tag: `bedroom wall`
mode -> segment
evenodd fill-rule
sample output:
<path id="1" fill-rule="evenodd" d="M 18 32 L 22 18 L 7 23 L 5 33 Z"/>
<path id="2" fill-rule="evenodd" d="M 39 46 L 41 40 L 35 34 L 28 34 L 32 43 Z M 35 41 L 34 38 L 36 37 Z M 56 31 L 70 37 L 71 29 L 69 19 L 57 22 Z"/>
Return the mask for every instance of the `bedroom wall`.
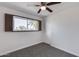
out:
<path id="1" fill-rule="evenodd" d="M 25 13 L 21 13 L 23 12 L 18 11 L 8 8 L 7 8 L 0 6 L 0 55 L 6 54 L 13 51 L 26 47 L 39 43 L 40 43 L 43 35 L 43 31 L 35 32 L 5 32 L 4 29 L 4 14 L 7 13 L 21 16 L 28 17 L 36 19 L 42 20 L 42 18 L 32 15 Z"/>
<path id="2" fill-rule="evenodd" d="M 60 49 L 73 54 L 79 56 L 79 3 L 75 3 L 77 2 L 73 3 L 68 3 L 62 4 L 60 8 L 57 9 L 56 12 L 52 13 L 52 15 L 48 16 L 46 20 L 46 35 L 48 36 L 46 36 L 48 39 L 44 41 L 46 42 L 52 46 L 53 46 Z"/>

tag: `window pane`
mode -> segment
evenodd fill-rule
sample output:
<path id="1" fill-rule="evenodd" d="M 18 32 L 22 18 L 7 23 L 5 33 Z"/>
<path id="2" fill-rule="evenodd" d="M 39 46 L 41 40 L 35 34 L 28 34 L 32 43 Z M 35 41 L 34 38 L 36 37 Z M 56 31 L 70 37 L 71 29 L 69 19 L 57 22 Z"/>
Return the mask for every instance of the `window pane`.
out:
<path id="1" fill-rule="evenodd" d="M 38 30 L 39 28 L 38 29 L 39 25 L 38 21 L 32 20 L 28 20 L 28 30 Z"/>
<path id="2" fill-rule="evenodd" d="M 27 19 L 25 18 L 14 16 L 13 19 L 13 31 L 23 31 L 27 30 Z"/>

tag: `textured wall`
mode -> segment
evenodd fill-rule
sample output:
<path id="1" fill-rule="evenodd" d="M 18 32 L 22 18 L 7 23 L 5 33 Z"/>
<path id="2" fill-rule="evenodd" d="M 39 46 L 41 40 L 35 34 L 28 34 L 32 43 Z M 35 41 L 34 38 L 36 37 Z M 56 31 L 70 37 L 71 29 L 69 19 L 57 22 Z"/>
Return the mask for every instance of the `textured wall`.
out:
<path id="1" fill-rule="evenodd" d="M 58 11 L 58 12 L 51 15 L 52 16 L 47 17 L 46 26 L 46 33 L 48 38 L 47 41 L 44 42 L 46 42 L 50 44 L 51 44 L 51 45 L 66 51 L 76 55 L 79 56 L 79 45 L 78 47 L 79 43 L 79 4 L 76 5 L 76 3 L 74 4 L 70 3 L 70 5 L 65 5 L 65 7 L 61 7 Z M 66 8 L 67 9 L 64 9 L 62 8 Z M 60 10 L 62 9 L 62 11 Z"/>
<path id="2" fill-rule="evenodd" d="M 36 19 L 38 19 L 42 20 L 40 17 L 34 16 L 28 14 L 22 13 L 22 12 L 11 9 L 3 7 L 0 7 L 0 55 L 10 52 L 14 51 L 21 48 L 30 46 L 34 44 L 40 43 L 41 42 L 42 34 L 43 31 L 35 32 L 5 32 L 4 29 L 4 14 L 7 13 L 17 15 L 28 17 Z"/>

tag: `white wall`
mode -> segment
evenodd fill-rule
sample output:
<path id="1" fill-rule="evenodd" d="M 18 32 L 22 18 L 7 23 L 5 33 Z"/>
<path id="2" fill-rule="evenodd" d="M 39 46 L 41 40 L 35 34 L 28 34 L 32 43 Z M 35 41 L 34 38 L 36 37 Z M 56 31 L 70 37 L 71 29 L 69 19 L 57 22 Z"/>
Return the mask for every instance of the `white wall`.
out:
<path id="1" fill-rule="evenodd" d="M 39 17 L 35 16 L 24 13 L 14 10 L 8 8 L 2 7 L 0 5 L 0 55 L 6 54 L 6 53 L 14 51 L 18 49 L 19 49 L 33 45 L 41 42 L 42 36 L 43 32 L 42 34 L 43 31 L 35 32 L 5 32 L 4 29 L 4 14 L 7 13 L 17 15 L 28 17 L 36 19 L 43 20 Z"/>
<path id="2" fill-rule="evenodd" d="M 68 5 L 69 4 L 65 5 L 56 11 L 59 11 L 55 13 L 52 13 L 52 15 L 47 17 L 46 26 L 46 31 L 47 37 L 48 39 L 44 41 L 55 47 L 63 50 L 76 55 L 79 56 L 79 2 L 78 4 L 76 3 L 71 4 L 73 3 L 71 3 Z"/>

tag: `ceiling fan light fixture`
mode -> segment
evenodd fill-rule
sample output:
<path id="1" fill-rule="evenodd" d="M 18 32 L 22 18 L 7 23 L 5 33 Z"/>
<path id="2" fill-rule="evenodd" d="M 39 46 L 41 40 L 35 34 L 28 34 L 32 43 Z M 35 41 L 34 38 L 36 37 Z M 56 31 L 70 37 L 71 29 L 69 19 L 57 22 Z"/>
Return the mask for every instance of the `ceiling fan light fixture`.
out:
<path id="1" fill-rule="evenodd" d="M 41 6 L 41 10 L 46 10 L 46 6 Z"/>

